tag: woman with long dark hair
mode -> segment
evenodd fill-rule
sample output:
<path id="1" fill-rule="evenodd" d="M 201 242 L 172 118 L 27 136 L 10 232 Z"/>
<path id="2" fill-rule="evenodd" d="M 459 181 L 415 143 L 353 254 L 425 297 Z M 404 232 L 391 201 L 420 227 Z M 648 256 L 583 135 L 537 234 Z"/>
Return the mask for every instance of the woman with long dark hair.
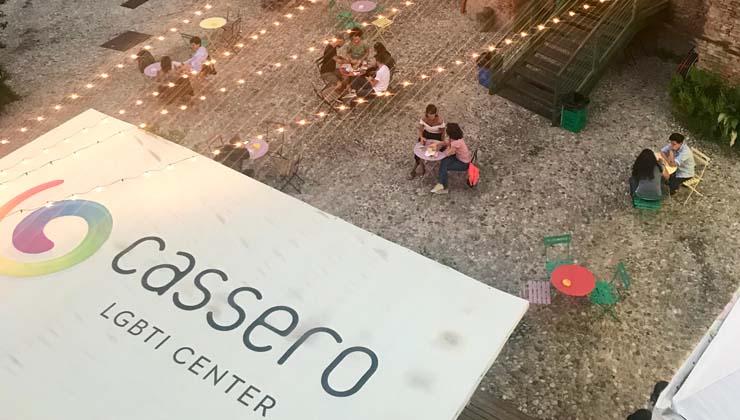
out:
<path id="1" fill-rule="evenodd" d="M 629 180 L 630 190 L 630 195 L 644 200 L 660 200 L 662 196 L 661 186 L 662 182 L 661 178 L 667 180 L 669 176 L 668 172 L 659 164 L 655 154 L 651 149 L 644 149 L 638 156 L 632 168 L 632 175 Z"/>

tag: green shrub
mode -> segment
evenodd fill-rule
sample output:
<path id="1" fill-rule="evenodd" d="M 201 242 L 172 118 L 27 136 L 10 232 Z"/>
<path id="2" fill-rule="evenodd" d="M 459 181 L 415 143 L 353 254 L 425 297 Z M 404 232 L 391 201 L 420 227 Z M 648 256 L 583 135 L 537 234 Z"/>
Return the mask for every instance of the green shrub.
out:
<path id="1" fill-rule="evenodd" d="M 0 113 L 2 112 L 6 105 L 20 98 L 10 87 L 6 85 L 6 81 L 9 77 L 8 73 L 0 66 Z"/>
<path id="2" fill-rule="evenodd" d="M 737 131 L 737 122 L 740 118 L 740 87 L 729 85 L 716 75 L 693 67 L 685 78 L 679 75 L 674 75 L 671 81 L 669 89 L 672 102 L 674 115 L 691 131 L 704 139 L 733 146 Z"/>

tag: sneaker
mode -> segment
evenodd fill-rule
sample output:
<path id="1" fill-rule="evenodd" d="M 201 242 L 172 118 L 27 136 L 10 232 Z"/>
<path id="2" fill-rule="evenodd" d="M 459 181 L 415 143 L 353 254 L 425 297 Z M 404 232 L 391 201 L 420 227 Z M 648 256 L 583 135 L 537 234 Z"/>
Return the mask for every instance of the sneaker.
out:
<path id="1" fill-rule="evenodd" d="M 350 92 L 343 96 L 342 99 L 353 99 L 357 97 L 357 95 L 354 91 L 350 91 Z"/>
<path id="2" fill-rule="evenodd" d="M 448 193 L 448 189 L 447 189 L 441 184 L 436 184 L 434 188 L 431 191 L 431 193 L 436 194 L 446 194 Z"/>

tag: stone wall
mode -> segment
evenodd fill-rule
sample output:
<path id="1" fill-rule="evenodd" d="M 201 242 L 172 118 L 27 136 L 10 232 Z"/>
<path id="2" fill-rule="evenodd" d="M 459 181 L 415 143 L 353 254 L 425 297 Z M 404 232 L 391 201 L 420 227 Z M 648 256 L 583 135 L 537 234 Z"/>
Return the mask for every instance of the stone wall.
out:
<path id="1" fill-rule="evenodd" d="M 740 0 L 708 0 L 709 5 L 706 16 L 703 33 L 697 37 L 697 49 L 700 59 L 699 63 L 701 67 L 719 74 L 736 83 L 740 83 Z"/>
<path id="2" fill-rule="evenodd" d="M 514 17 L 517 11 L 521 6 L 526 4 L 530 0 L 467 0 L 466 7 L 466 13 L 472 18 L 477 18 L 479 24 L 482 23 L 480 14 L 484 13 L 485 9 L 493 9 L 495 16 L 495 23 L 494 27 L 499 27 L 505 24 Z"/>
<path id="3" fill-rule="evenodd" d="M 672 0 L 670 10 L 670 24 L 693 37 L 699 56 L 699 66 L 705 69 L 721 75 L 733 82 L 740 83 L 740 0 Z"/>

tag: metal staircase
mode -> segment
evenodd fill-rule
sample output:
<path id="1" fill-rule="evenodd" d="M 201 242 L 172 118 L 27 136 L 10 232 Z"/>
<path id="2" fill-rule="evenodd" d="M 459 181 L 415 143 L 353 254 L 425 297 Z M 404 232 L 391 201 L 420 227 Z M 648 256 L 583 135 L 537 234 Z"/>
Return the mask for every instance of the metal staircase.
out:
<path id="1" fill-rule="evenodd" d="M 561 107 L 560 99 L 562 95 L 574 91 L 587 95 L 594 87 L 614 56 L 625 48 L 637 32 L 649 22 L 650 18 L 667 8 L 669 0 L 564 0 L 557 6 L 551 1 L 533 0 L 506 29 L 507 36 L 498 41 L 492 66 L 491 94 L 496 94 L 552 120 L 554 125 L 559 122 Z"/>

